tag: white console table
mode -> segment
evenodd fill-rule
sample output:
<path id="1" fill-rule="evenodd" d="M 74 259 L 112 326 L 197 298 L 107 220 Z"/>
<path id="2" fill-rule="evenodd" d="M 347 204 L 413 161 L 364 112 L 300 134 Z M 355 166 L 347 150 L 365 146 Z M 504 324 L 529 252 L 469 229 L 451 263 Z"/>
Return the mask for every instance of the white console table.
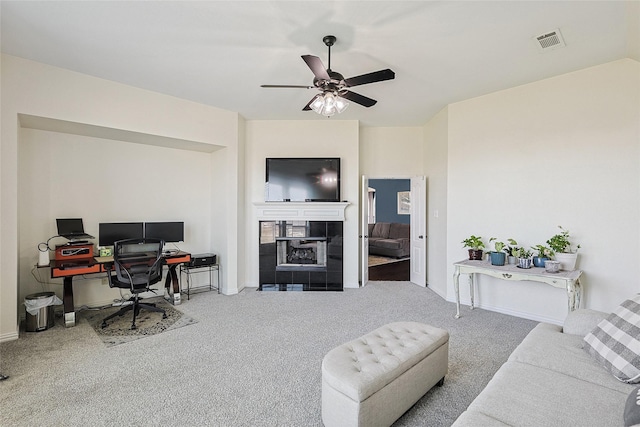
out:
<path id="1" fill-rule="evenodd" d="M 459 262 L 454 263 L 455 270 L 454 275 L 454 286 L 456 297 L 456 318 L 460 318 L 460 305 L 459 278 L 460 274 L 468 274 L 469 278 L 471 305 L 470 307 L 473 311 L 474 305 L 474 274 L 482 274 L 504 280 L 519 281 L 532 281 L 545 283 L 554 287 L 566 289 L 568 298 L 568 307 L 570 312 L 579 307 L 581 296 L 581 286 L 579 280 L 582 270 L 566 271 L 561 271 L 557 273 L 547 273 L 544 268 L 534 267 L 527 269 L 522 269 L 514 265 L 495 266 L 486 261 L 468 260 L 464 260 Z"/>

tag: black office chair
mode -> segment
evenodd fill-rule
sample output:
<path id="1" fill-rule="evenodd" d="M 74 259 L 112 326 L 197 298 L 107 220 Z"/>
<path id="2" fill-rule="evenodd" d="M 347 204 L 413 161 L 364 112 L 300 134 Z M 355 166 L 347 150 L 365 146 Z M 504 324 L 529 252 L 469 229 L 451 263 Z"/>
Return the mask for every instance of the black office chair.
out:
<path id="1" fill-rule="evenodd" d="M 117 316 L 121 316 L 129 311 L 133 311 L 133 319 L 131 329 L 137 329 L 135 322 L 141 309 L 163 313 L 163 319 L 167 317 L 165 310 L 158 308 L 153 304 L 147 304 L 140 302 L 139 294 L 147 291 L 156 292 L 149 287 L 161 280 L 164 260 L 162 256 L 163 241 L 159 239 L 131 239 L 116 241 L 114 245 L 114 259 L 113 266 L 114 274 L 108 273 L 109 286 L 128 290 L 133 294 L 130 299 L 132 303 L 122 307 L 119 311 L 105 318 L 102 323 L 101 328 L 107 327 L 107 321 Z"/>

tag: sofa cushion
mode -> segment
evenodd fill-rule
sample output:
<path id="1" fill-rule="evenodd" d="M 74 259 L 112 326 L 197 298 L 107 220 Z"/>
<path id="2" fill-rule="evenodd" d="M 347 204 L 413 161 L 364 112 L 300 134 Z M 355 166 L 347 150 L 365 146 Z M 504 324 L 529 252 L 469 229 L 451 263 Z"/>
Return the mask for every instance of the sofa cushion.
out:
<path id="1" fill-rule="evenodd" d="M 400 249 L 404 246 L 403 245 L 401 240 L 397 240 L 389 239 L 378 238 L 378 239 L 373 240 L 370 244 L 377 247 L 391 249 Z"/>
<path id="2" fill-rule="evenodd" d="M 584 348 L 593 358 L 601 364 L 619 380 L 628 383 L 640 383 L 640 294 L 630 299 L 625 301 L 604 320 L 599 323 L 593 331 L 586 335 L 584 339 L 585 343 Z"/>
<path id="3" fill-rule="evenodd" d="M 375 224 L 372 232 L 370 236 L 370 237 L 379 238 L 387 238 L 389 237 L 389 233 L 390 223 L 389 223 L 380 222 Z"/>
<path id="4" fill-rule="evenodd" d="M 507 361 L 497 372 L 479 396 L 469 406 L 468 411 L 486 415 L 482 419 L 461 417 L 452 425 L 457 426 L 484 426 L 484 419 L 498 420 L 487 425 L 499 425 L 498 421 L 510 426 L 531 427 L 583 426 L 614 427 L 620 426 L 627 394 L 546 369 L 514 361 Z"/>
<path id="5" fill-rule="evenodd" d="M 389 238 L 394 239 L 403 238 L 410 239 L 410 224 L 395 223 L 391 223 L 389 229 Z"/>
<path id="6" fill-rule="evenodd" d="M 583 336 L 563 333 L 560 326 L 544 323 L 540 323 L 529 333 L 509 357 L 508 361 L 515 361 L 535 366 L 564 375 L 574 377 L 587 382 L 619 392 L 625 395 L 629 393 L 633 386 L 618 381 L 605 369 L 583 350 Z"/>

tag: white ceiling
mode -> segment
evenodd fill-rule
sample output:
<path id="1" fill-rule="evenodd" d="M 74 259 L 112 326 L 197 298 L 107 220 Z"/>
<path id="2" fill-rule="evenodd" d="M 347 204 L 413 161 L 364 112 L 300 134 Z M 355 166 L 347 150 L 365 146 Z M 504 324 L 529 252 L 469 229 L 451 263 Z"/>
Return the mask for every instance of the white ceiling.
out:
<path id="1" fill-rule="evenodd" d="M 640 60 L 640 2 L 636 1 L 445 1 L 235 1 L 1 1 L 1 48 L 5 53 L 237 112 L 248 119 L 327 120 L 313 112 L 300 111 L 315 94 L 315 89 L 265 89 L 260 84 L 311 85 L 313 75 L 300 56 L 306 54 L 317 55 L 328 66 L 323 36 L 331 34 L 339 39 L 332 49 L 331 69 L 350 77 L 390 67 L 396 74 L 395 80 L 354 87 L 354 91 L 379 101 L 369 109 L 353 103 L 343 114 L 330 120 L 359 120 L 367 126 L 421 126 L 447 104 L 626 57 Z M 540 54 L 533 37 L 557 28 L 561 31 L 567 46 Z"/>

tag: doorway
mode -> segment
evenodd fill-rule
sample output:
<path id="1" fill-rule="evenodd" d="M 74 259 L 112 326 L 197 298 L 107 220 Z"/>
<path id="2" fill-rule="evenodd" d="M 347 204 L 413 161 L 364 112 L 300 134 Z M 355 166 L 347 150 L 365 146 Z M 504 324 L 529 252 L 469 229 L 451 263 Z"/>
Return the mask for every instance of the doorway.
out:
<path id="1" fill-rule="evenodd" d="M 408 207 L 408 195 L 411 190 L 411 179 L 403 179 L 386 178 L 384 179 L 368 179 L 368 212 L 369 234 L 368 280 L 401 281 L 409 281 L 411 268 L 410 250 L 410 231 L 411 213 Z M 389 223 L 390 227 L 374 226 L 378 223 Z M 389 238 L 379 238 L 382 233 Z"/>

